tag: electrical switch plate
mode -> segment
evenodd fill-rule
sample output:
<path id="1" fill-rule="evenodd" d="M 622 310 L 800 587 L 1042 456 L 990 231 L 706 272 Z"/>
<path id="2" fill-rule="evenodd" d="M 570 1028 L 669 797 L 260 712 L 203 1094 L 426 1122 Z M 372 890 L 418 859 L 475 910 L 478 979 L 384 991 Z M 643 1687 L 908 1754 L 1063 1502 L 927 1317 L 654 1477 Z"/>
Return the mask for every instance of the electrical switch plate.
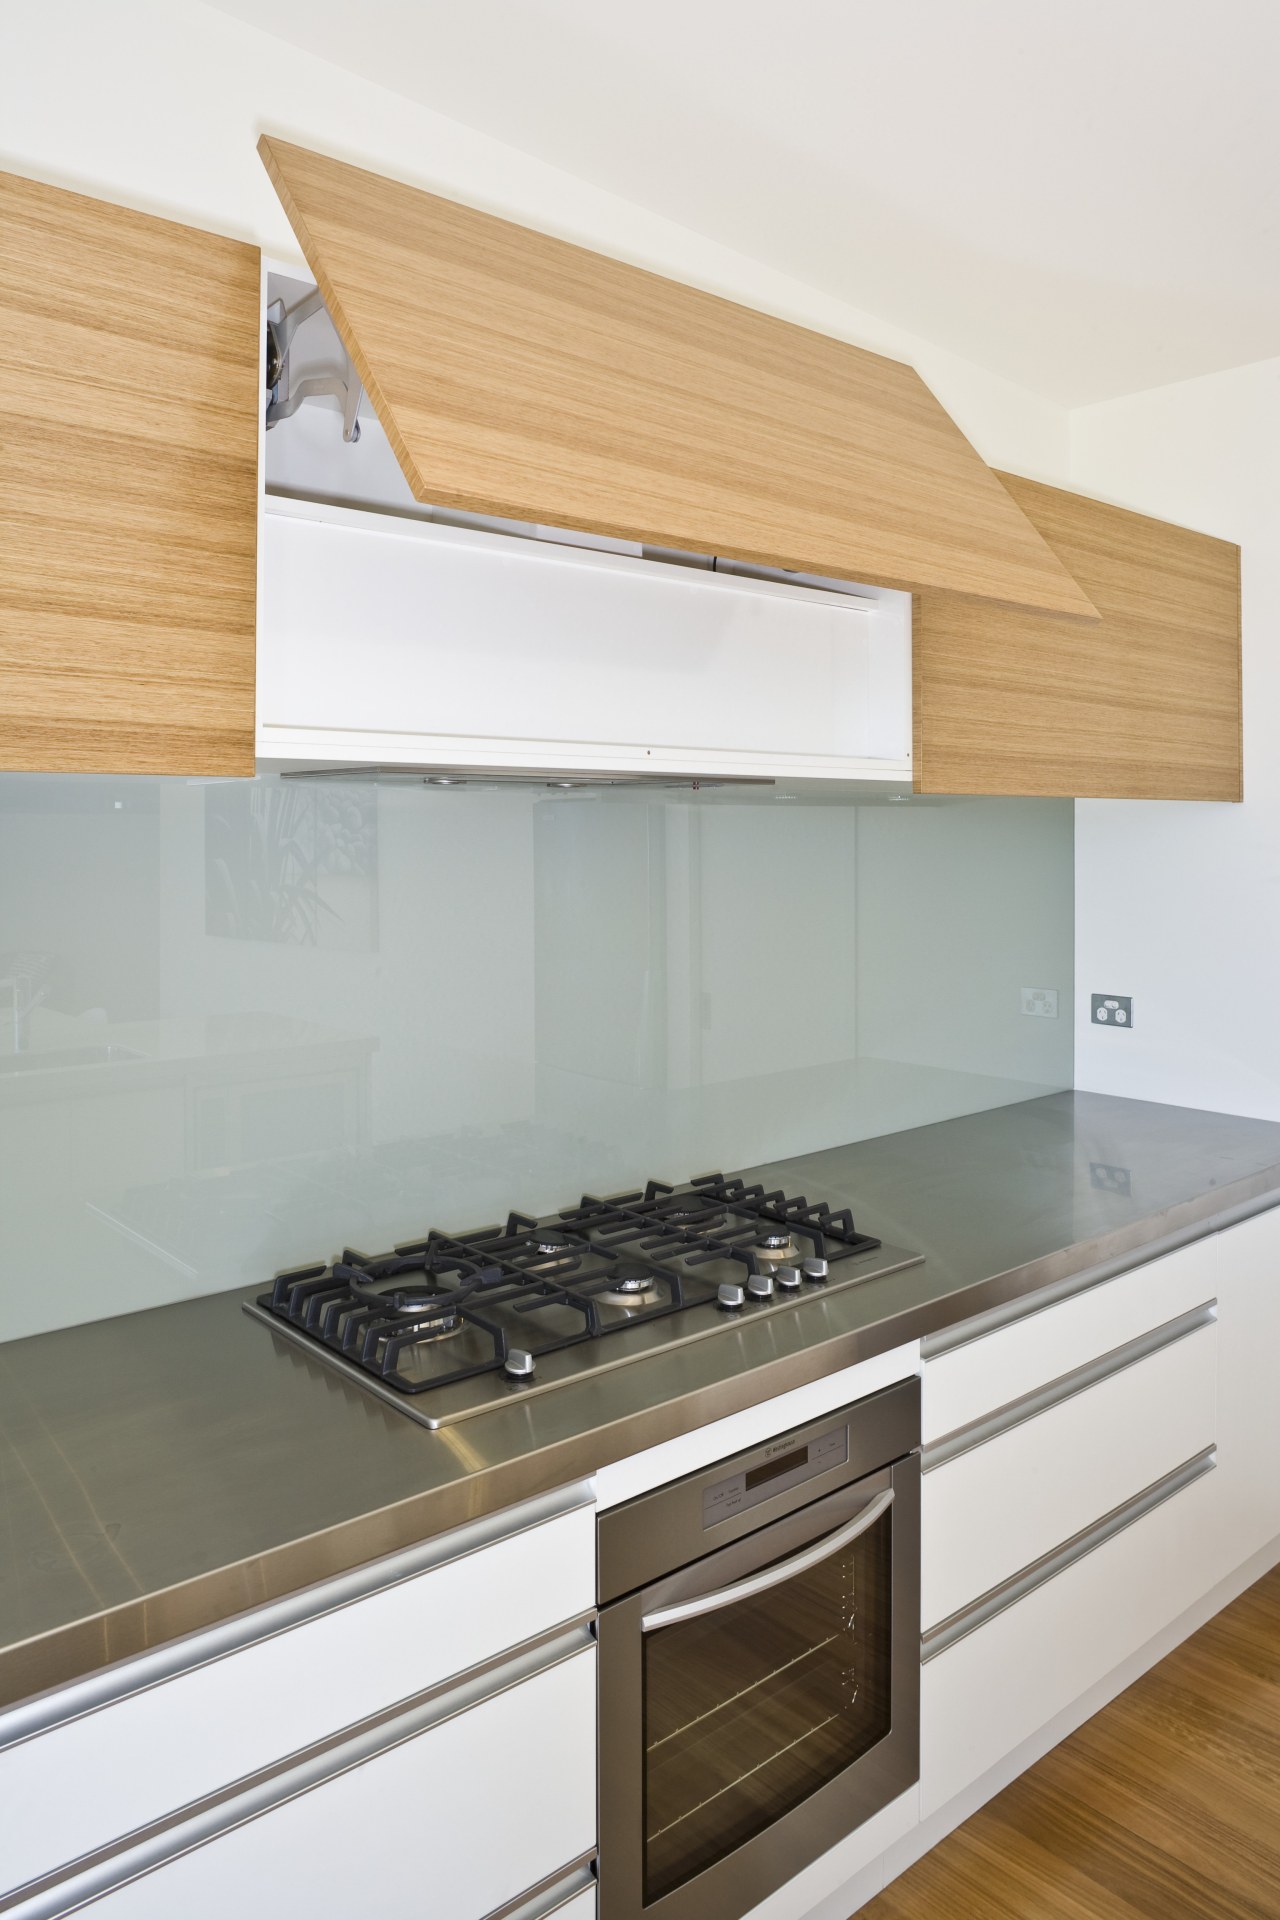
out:
<path id="1" fill-rule="evenodd" d="M 1123 1029 L 1131 1028 L 1133 1024 L 1133 1001 L 1131 996 L 1107 995 L 1095 993 L 1091 996 L 1091 1023 Z"/>
<path id="2" fill-rule="evenodd" d="M 1058 990 L 1049 988 L 1034 988 L 1022 987 L 1021 992 L 1021 1010 L 1023 1014 L 1036 1017 L 1058 1018 Z"/>

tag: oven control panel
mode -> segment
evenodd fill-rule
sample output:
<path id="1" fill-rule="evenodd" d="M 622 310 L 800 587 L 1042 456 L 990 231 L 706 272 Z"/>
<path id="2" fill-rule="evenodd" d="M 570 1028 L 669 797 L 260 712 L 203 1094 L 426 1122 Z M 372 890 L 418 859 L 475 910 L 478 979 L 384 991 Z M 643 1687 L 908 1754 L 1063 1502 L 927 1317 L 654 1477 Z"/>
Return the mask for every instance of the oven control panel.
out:
<path id="1" fill-rule="evenodd" d="M 778 1443 L 752 1465 L 708 1486 L 703 1493 L 703 1528 L 710 1528 L 849 1461 L 849 1431 L 847 1423 L 801 1444 Z"/>

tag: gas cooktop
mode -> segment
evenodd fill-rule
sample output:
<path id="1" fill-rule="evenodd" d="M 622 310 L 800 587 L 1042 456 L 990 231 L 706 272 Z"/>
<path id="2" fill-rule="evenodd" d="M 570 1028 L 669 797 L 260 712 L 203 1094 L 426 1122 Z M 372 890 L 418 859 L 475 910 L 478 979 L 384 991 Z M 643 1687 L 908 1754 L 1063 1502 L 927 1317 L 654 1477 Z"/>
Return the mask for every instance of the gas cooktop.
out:
<path id="1" fill-rule="evenodd" d="M 347 1249 L 333 1262 L 285 1271 L 245 1309 L 431 1427 L 443 1426 L 520 1396 L 562 1386 L 590 1371 L 624 1364 L 681 1341 L 721 1333 L 755 1316 L 800 1307 L 806 1299 L 917 1263 L 920 1256 L 887 1247 L 857 1229 L 851 1212 L 715 1173 L 675 1186 L 652 1180 L 643 1190 L 601 1199 L 585 1196 L 577 1206 L 539 1220 L 513 1212 L 505 1223 L 454 1234 L 435 1231 L 381 1255 Z"/>

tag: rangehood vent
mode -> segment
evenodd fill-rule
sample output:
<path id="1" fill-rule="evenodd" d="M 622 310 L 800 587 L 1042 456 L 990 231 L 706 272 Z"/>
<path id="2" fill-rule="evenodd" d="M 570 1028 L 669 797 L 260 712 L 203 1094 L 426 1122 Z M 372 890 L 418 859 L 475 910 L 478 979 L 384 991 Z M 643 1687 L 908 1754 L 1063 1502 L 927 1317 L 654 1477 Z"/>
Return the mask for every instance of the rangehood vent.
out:
<path id="1" fill-rule="evenodd" d="M 938 589 L 1094 621 L 1093 604 L 910 366 L 375 174 L 264 136 L 259 149 L 351 362 L 342 384 L 352 418 L 363 388 L 417 501 L 467 514 L 567 528 L 629 542 L 911 590 Z"/>
<path id="2" fill-rule="evenodd" d="M 328 780 L 407 786 L 424 786 L 441 789 L 515 787 L 563 792 L 617 789 L 658 789 L 676 792 L 710 791 L 726 788 L 771 788 L 776 783 L 769 777 L 668 775 L 659 773 L 623 775 L 609 772 L 519 769 L 479 769 L 472 767 L 385 765 L 342 765 L 330 767 L 292 768 L 281 771 L 283 779 Z"/>

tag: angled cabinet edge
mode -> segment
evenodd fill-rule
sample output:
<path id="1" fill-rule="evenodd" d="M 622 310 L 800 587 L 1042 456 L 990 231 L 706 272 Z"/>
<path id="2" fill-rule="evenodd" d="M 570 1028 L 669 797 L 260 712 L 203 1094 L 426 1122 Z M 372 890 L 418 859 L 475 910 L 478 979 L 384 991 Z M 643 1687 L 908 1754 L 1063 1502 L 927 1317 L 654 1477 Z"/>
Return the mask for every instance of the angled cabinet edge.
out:
<path id="1" fill-rule="evenodd" d="M 921 793 L 1238 801 L 1242 798 L 1240 552 L 1234 544 L 1007 473 L 999 476 L 1013 498 L 1095 602 L 1102 619 L 1094 626 L 927 592 L 915 597 L 913 615 L 913 708 L 915 787 Z"/>

